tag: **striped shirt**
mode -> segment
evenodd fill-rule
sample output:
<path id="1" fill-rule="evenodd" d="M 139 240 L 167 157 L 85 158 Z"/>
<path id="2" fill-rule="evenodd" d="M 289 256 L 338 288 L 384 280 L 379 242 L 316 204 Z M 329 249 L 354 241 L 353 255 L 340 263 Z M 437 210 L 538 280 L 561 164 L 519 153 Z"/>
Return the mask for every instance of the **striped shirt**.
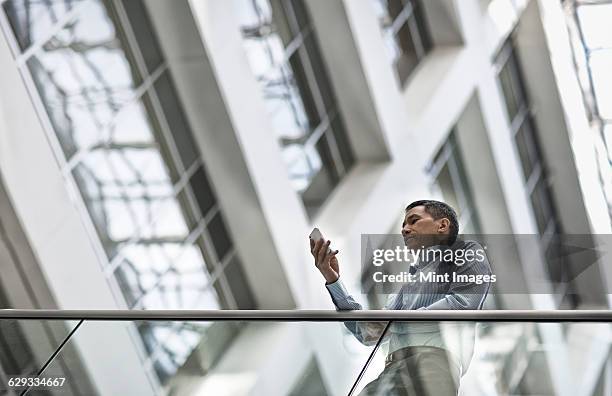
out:
<path id="1" fill-rule="evenodd" d="M 447 283 L 439 282 L 413 282 L 404 284 L 397 294 L 390 295 L 384 309 L 397 310 L 434 310 L 481 309 L 491 286 L 489 282 L 477 283 L 452 281 Z M 460 365 L 462 374 L 466 372 L 473 353 L 475 334 L 475 324 L 451 323 L 447 324 L 429 323 L 394 322 L 390 328 L 388 337 L 389 353 L 408 346 L 434 346 L 448 350 L 453 360 Z M 472 260 L 467 260 L 460 266 L 454 263 L 433 259 L 429 261 L 418 261 L 415 275 L 434 272 L 440 274 L 453 272 L 458 275 L 491 275 L 491 268 L 486 256 L 481 260 L 475 260 L 475 254 L 471 254 Z M 373 322 L 345 322 L 345 326 L 352 332 L 359 341 L 366 345 L 375 345 L 385 324 Z M 363 308 L 349 293 L 339 278 L 337 281 L 326 285 L 337 310 L 358 310 Z M 455 250 L 459 249 L 465 251 L 483 249 L 479 242 L 458 240 L 449 248 Z M 433 246 L 428 249 L 448 249 L 448 246 Z"/>

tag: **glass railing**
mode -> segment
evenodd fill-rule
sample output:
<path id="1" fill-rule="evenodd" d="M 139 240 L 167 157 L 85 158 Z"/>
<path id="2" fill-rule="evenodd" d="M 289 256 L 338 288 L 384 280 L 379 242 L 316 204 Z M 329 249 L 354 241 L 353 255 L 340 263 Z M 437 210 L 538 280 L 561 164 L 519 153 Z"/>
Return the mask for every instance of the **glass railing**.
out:
<path id="1" fill-rule="evenodd" d="M 37 311 L 0 310 L 0 395 L 98 395 L 117 394 L 144 395 L 246 395 L 259 394 L 282 395 L 509 395 L 605 395 L 612 383 L 612 311 L 215 311 Z"/>
<path id="2" fill-rule="evenodd" d="M 37 377 L 47 369 L 51 361 L 55 359 L 57 351 L 61 349 L 79 326 L 80 321 L 44 320 L 12 319 L 1 319 L 0 324 L 0 380 L 5 387 L 0 386 L 0 392 L 6 390 L 6 386 L 10 377 Z M 65 376 L 63 371 L 58 374 Z M 65 349 L 69 351 L 70 347 Z"/>

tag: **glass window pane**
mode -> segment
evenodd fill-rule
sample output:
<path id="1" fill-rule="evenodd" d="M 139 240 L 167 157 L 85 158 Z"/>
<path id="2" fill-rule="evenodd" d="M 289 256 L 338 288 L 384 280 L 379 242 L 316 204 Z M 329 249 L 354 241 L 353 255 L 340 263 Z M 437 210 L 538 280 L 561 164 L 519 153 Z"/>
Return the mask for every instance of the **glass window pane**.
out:
<path id="1" fill-rule="evenodd" d="M 134 236 L 147 237 L 159 236 L 160 232 L 164 235 L 185 235 L 188 229 L 182 207 L 174 196 L 174 188 L 159 152 L 154 145 L 124 145 L 116 144 L 91 151 L 73 170 L 73 174 L 82 194 L 93 221 L 109 257 L 113 257 L 120 246 Z"/>
<path id="2" fill-rule="evenodd" d="M 225 271 L 225 275 L 228 281 L 229 287 L 237 306 L 237 309 L 256 309 L 256 303 L 254 297 L 251 292 L 250 288 L 247 287 L 248 282 L 244 273 L 243 266 L 237 255 L 235 255 L 230 261 Z"/>
<path id="3" fill-rule="evenodd" d="M 311 97 L 307 95 L 302 95 L 298 88 L 297 82 L 292 69 L 286 65 L 282 65 L 278 70 L 274 70 L 274 75 L 267 75 L 272 78 L 266 81 L 264 86 L 262 86 L 266 107 L 271 118 L 276 135 L 281 139 L 301 140 L 305 139 L 308 135 L 318 124 L 318 117 L 316 110 L 313 106 Z M 304 99 L 308 100 L 308 107 L 305 106 Z"/>
<path id="4" fill-rule="evenodd" d="M 508 64 L 509 70 L 512 86 L 512 91 L 516 101 L 519 110 L 522 108 L 527 106 L 527 102 L 528 100 L 525 88 L 525 84 L 517 56 L 514 50 L 508 60 Z"/>
<path id="5" fill-rule="evenodd" d="M 461 216 L 459 201 L 456 195 L 455 187 L 451 176 L 448 164 L 445 164 L 442 168 L 436 180 L 439 186 L 443 196 L 444 201 L 459 212 L 458 215 Z"/>
<path id="6" fill-rule="evenodd" d="M 143 0 L 86 1 L 76 10 L 79 0 L 18 2 L 7 0 L 1 3 L 15 29 L 17 39 L 24 48 L 34 40 L 45 41 L 32 55 L 25 66 L 32 75 L 38 92 L 66 158 L 74 158 L 65 170 L 72 173 L 107 257 L 104 264 L 114 271 L 108 277 L 116 284 L 130 309 L 217 309 L 230 308 L 231 286 L 241 306 L 248 306 L 252 299 L 241 266 L 232 264 L 227 279 L 218 262 L 211 261 L 214 254 L 205 251 L 192 204 L 186 197 L 191 188 L 198 205 L 206 212 L 216 206 L 216 198 L 201 166 L 189 181 L 189 185 L 180 190 L 178 182 L 190 166 L 200 163 L 199 155 L 184 111 L 169 72 L 162 73 L 151 88 L 143 89 L 141 81 L 165 62 Z M 202 327 L 170 325 L 139 329 L 149 358 L 143 365 L 150 375 L 158 374 L 162 383 L 169 379 L 197 347 L 203 334 Z M 231 250 L 232 240 L 218 211 L 208 226 L 214 250 L 223 258 Z M 75 17 L 62 26 L 52 26 L 72 8 Z M 143 56 L 146 70 L 137 68 L 133 51 L 138 51 Z M 299 97 L 296 81 L 290 81 L 295 96 Z M 231 340 L 234 333 L 225 329 L 226 340 Z M 284 60 L 283 47 L 279 59 Z M 273 64 L 287 66 L 282 61 Z M 210 364 L 217 359 L 213 355 Z"/>
<path id="7" fill-rule="evenodd" d="M 304 31 L 310 24 L 309 16 L 307 8 L 304 0 L 289 0 L 288 4 L 289 3 L 292 9 L 292 12 L 296 19 L 299 31 Z"/>
<path id="8" fill-rule="evenodd" d="M 121 252 L 125 257 L 115 271 L 115 276 L 129 308 L 142 307 L 153 309 L 164 309 L 167 305 L 155 306 L 156 305 L 146 306 L 147 299 L 152 290 L 163 289 L 168 286 L 168 282 L 176 281 L 179 276 L 176 268 L 172 266 L 182 260 L 186 260 L 186 256 L 192 255 L 190 251 L 198 248 L 190 245 L 184 246 L 180 241 L 158 242 L 142 241 L 129 246 Z M 197 272 L 193 270 L 185 273 L 183 277 L 189 277 L 189 284 L 199 283 L 199 288 L 204 288 L 208 283 L 208 276 L 203 266 L 203 260 L 196 254 L 195 259 L 200 258 Z"/>
<path id="9" fill-rule="evenodd" d="M 503 93 L 510 123 L 513 121 L 518 112 L 518 104 L 514 92 L 513 83 L 510 68 L 510 64 L 506 63 L 499 75 L 499 79 L 501 84 L 502 93 Z"/>
<path id="10" fill-rule="evenodd" d="M 142 322 L 137 324 L 137 329 L 141 337 L 143 344 L 148 355 L 151 355 L 159 346 L 159 337 L 156 337 L 154 333 L 158 327 L 155 322 Z"/>
<path id="11" fill-rule="evenodd" d="M 528 109 L 528 101 L 519 62 L 510 41 L 502 50 L 499 56 L 505 59 L 502 70 L 499 75 L 500 82 L 505 99 L 510 121 L 512 122 L 518 113 L 523 109 Z"/>
<path id="12" fill-rule="evenodd" d="M 347 136 L 346 130 L 344 124 L 339 114 L 333 120 L 331 124 L 331 131 L 335 140 L 345 171 L 351 168 L 355 162 L 354 156 L 350 141 Z"/>
<path id="13" fill-rule="evenodd" d="M 167 322 L 138 323 L 138 330 L 144 340 L 145 348 L 149 356 L 153 356 L 157 366 L 156 370 L 161 377 L 162 383 L 171 378 L 176 372 L 179 367 L 183 365 L 192 353 L 197 353 L 197 359 L 191 359 L 190 367 L 192 371 L 196 366 L 200 373 L 205 373 L 210 370 L 227 349 L 230 342 L 234 339 L 241 327 L 237 323 L 221 322 L 193 322 L 189 323 Z"/>
<path id="14" fill-rule="evenodd" d="M 168 322 L 150 322 L 148 323 L 138 323 L 138 330 L 144 342 L 146 351 L 153 359 L 154 370 L 159 377 L 161 383 L 167 382 L 186 361 L 196 349 L 203 349 L 199 353 L 204 354 L 211 348 L 216 349 L 219 338 L 214 336 L 215 326 L 225 337 L 225 341 L 219 345 L 223 350 L 237 333 L 237 327 L 232 331 L 222 323 L 218 325 L 208 322 L 194 322 L 190 323 Z M 200 368 L 204 370 L 210 369 L 210 365 Z M 209 345 L 210 341 L 214 341 L 214 345 Z M 199 358 L 195 364 L 201 363 Z M 200 345 L 201 341 L 207 345 Z M 211 336 L 215 340 L 210 340 Z"/>
<path id="15" fill-rule="evenodd" d="M 309 215 L 312 217 L 329 196 L 329 192 L 332 191 L 339 181 L 339 176 L 334 166 L 330 148 L 327 136 L 324 134 L 315 145 L 315 154 L 308 157 L 314 156 L 321 161 L 321 166 L 316 173 L 312 174 L 309 186 L 302 194 L 302 198 L 306 209 Z"/>
<path id="16" fill-rule="evenodd" d="M 425 8 L 421 0 L 412 1 L 414 9 L 414 17 L 419 34 L 419 38 L 425 54 L 431 50 L 433 46 L 433 42 L 430 34 L 429 29 L 427 22 Z"/>
<path id="17" fill-rule="evenodd" d="M 437 191 L 442 195 L 442 199 L 455 209 L 459 218 L 459 222 L 462 233 L 468 234 L 473 233 L 478 233 L 480 229 L 480 224 L 471 191 L 471 186 L 463 162 L 461 152 L 456 139 L 454 130 L 436 155 L 430 169 L 431 176 L 435 178 L 435 184 L 431 190 Z"/>
<path id="18" fill-rule="evenodd" d="M 234 339 L 244 324 L 228 322 L 213 322 L 205 329 L 203 339 L 202 345 L 200 345 L 201 358 L 200 363 L 204 370 L 209 370 L 224 354 L 229 346 L 230 342 Z"/>
<path id="19" fill-rule="evenodd" d="M 323 132 L 335 137 L 344 145 L 339 148 L 339 159 L 345 166 L 343 171 L 341 163 L 336 164 L 332 159 L 328 138 L 319 136 L 325 116 L 333 118 L 338 110 L 334 93 L 318 44 L 315 32 L 310 25 L 306 4 L 300 0 L 264 2 L 273 9 L 273 21 L 269 21 L 265 6 L 261 7 L 262 0 L 255 2 L 243 0 L 237 13 L 240 17 L 245 48 L 251 68 L 261 87 L 268 111 L 273 122 L 275 133 L 279 138 L 283 158 L 287 164 L 289 177 L 297 193 L 308 194 L 303 198 L 314 211 L 314 203 L 321 204 L 355 160 L 350 144 L 343 144 L 347 141 L 340 120 L 332 126 L 332 133 Z M 281 40 L 279 36 L 288 35 L 289 25 L 293 26 L 292 35 L 301 30 L 303 43 L 294 38 Z M 293 52 L 288 56 L 285 51 L 289 41 L 298 48 L 291 47 Z M 296 18 L 301 29 L 294 29 Z"/>
<path id="20" fill-rule="evenodd" d="M 540 178 L 531 196 L 531 199 L 539 233 L 543 234 L 549 221 L 553 219 L 553 206 L 552 199 L 550 195 L 549 189 L 544 178 Z"/>
<path id="21" fill-rule="evenodd" d="M 162 62 L 162 55 L 154 32 L 150 22 L 148 13 L 144 5 L 142 0 L 121 0 L 129 20 L 131 28 L 139 45 L 140 51 L 144 59 L 147 69 L 149 73 L 153 72 Z"/>
<path id="22" fill-rule="evenodd" d="M 401 0 L 386 0 L 386 5 L 390 16 L 392 21 L 396 21 L 395 20 L 403 10 L 405 6 L 404 2 Z"/>
<path id="23" fill-rule="evenodd" d="M 593 87 L 599 112 L 602 118 L 607 119 L 612 119 L 612 73 L 609 72 L 612 70 L 612 50 L 611 50 L 592 53 L 589 59 L 593 82 Z"/>
<path id="24" fill-rule="evenodd" d="M 385 32 L 383 38 L 384 42 L 386 51 L 391 62 L 391 64 L 395 65 L 401 55 L 401 49 L 398 42 L 395 38 L 395 35 L 390 32 Z"/>
<path id="25" fill-rule="evenodd" d="M 612 47 L 612 37 L 606 29 L 602 29 L 602 27 L 607 26 L 612 19 L 612 4 L 591 4 L 593 5 L 577 6 L 576 11 L 580 22 L 580 26 L 587 47 L 591 49 L 595 48 Z"/>
<path id="26" fill-rule="evenodd" d="M 114 274 L 115 278 L 124 297 L 127 305 L 129 308 L 133 307 L 136 302 L 141 296 L 143 294 L 143 290 L 140 286 L 138 280 L 138 274 L 131 263 L 128 261 L 124 261 L 116 270 Z"/>
<path id="27" fill-rule="evenodd" d="M 0 364 L 2 364 L 3 371 L 8 370 L 10 374 L 21 373 L 25 375 L 35 375 L 36 365 L 32 363 L 37 359 L 29 345 L 21 327 L 20 321 L 14 320 L 2 320 L 0 323 Z"/>
<path id="28" fill-rule="evenodd" d="M 539 152 L 535 138 L 533 129 L 531 125 L 532 120 L 528 117 L 523 123 L 515 136 L 516 144 L 519 151 L 519 155 L 525 178 L 525 180 L 528 180 L 536 165 L 541 162 L 541 158 Z"/>
<path id="29" fill-rule="evenodd" d="M 208 231 L 219 260 L 223 259 L 232 246 L 232 243 L 227 229 L 221 214 L 218 212 L 213 218 L 208 225 Z"/>
<path id="30" fill-rule="evenodd" d="M 139 262 L 140 268 L 134 269 L 133 282 L 126 286 L 135 288 L 141 298 L 138 302 L 137 308 L 148 309 L 205 309 L 210 310 L 219 309 L 223 306 L 220 301 L 217 291 L 213 286 L 211 277 L 204 261 L 199 245 L 180 245 L 176 244 L 170 249 L 166 269 L 151 267 L 148 262 Z"/>
<path id="31" fill-rule="evenodd" d="M 75 22 L 67 25 L 45 44 L 35 57 L 29 59 L 27 63 L 41 96 L 49 117 L 67 157 L 71 156 L 77 149 L 88 147 L 107 138 L 108 129 L 115 116 L 134 96 L 134 90 L 141 80 L 123 46 L 123 42 L 104 7 L 95 2 L 84 8 Z"/>
<path id="32" fill-rule="evenodd" d="M 334 164 L 334 160 L 330 143 L 328 135 L 330 131 L 326 131 L 317 142 L 315 145 L 316 150 L 318 154 L 321 159 L 322 165 L 322 170 L 324 169 L 328 173 L 330 177 L 330 181 L 335 185 L 339 180 L 340 176 L 336 167 Z"/>
<path id="33" fill-rule="evenodd" d="M 409 76 L 416 67 L 418 65 L 419 59 L 410 27 L 407 21 L 400 28 L 395 38 L 402 52 L 396 63 L 397 72 L 402 82 Z"/>
<path id="34" fill-rule="evenodd" d="M 270 4 L 269 5 L 272 10 L 272 15 L 269 21 L 272 28 L 268 30 L 264 33 L 265 37 L 269 35 L 278 37 L 282 43 L 283 47 L 288 47 L 296 38 L 299 32 L 299 29 L 291 18 L 291 9 L 286 1 L 271 0 L 262 0 Z M 254 5 L 251 0 L 243 0 L 243 3 L 249 3 L 248 5 L 244 4 L 244 6 L 258 9 L 256 8 L 260 4 Z M 261 22 L 265 21 L 261 18 Z"/>
<path id="35" fill-rule="evenodd" d="M 190 180 L 190 185 L 197 201 L 201 212 L 202 216 L 206 216 L 209 210 L 212 209 L 216 202 L 216 200 L 209 183 L 205 172 L 202 167 L 199 167 L 193 175 Z"/>
<path id="36" fill-rule="evenodd" d="M 239 2 L 235 2 L 234 10 L 242 24 L 244 29 L 248 29 L 254 35 L 259 29 L 259 25 L 270 24 L 272 20 L 272 7 L 268 0 L 250 0 L 250 6 L 246 6 Z"/>
<path id="37" fill-rule="evenodd" d="M 317 108 L 315 96 L 313 89 L 317 89 L 313 85 L 316 81 L 309 81 L 305 69 L 304 61 L 306 56 L 309 56 L 312 62 L 313 57 L 306 54 L 302 48 L 301 48 L 290 57 L 288 67 L 291 69 L 293 76 L 292 82 L 297 90 L 295 93 L 299 96 L 303 105 L 303 110 L 306 116 L 309 133 L 310 132 L 315 129 L 321 121 L 322 117 Z M 312 34 L 310 34 L 304 39 L 309 43 L 312 38 Z"/>
<path id="38" fill-rule="evenodd" d="M 572 254 L 563 252 L 564 245 L 559 246 L 559 243 L 555 243 L 557 237 L 553 236 L 550 242 L 543 246 L 542 247 L 545 256 L 546 268 L 549 276 L 553 283 L 553 286 L 562 287 L 561 283 L 566 283 L 569 279 L 569 271 L 572 265 L 567 260 L 567 256 Z"/>
<path id="39" fill-rule="evenodd" d="M 244 34 L 250 39 L 244 40 L 246 52 L 253 71 L 261 86 L 268 111 L 272 119 L 276 135 L 281 138 L 300 139 L 304 137 L 320 123 L 305 74 L 296 52 L 291 57 L 289 63 L 285 63 L 285 51 L 284 46 L 278 35 L 271 30 L 267 30 L 262 36 L 250 36 L 254 34 L 250 30 Z M 243 30 L 256 29 L 244 27 Z"/>
<path id="40" fill-rule="evenodd" d="M 428 27 L 424 7 L 420 1 L 408 0 L 373 0 L 383 34 L 387 51 L 395 69 L 400 82 L 405 83 L 418 64 L 433 46 Z"/>
<path id="41" fill-rule="evenodd" d="M 21 50 L 24 50 L 35 42 L 45 37 L 57 22 L 69 11 L 80 4 L 82 0 L 67 1 L 63 0 L 31 1 L 17 0 L 8 0 L 2 5 Z"/>
<path id="42" fill-rule="evenodd" d="M 373 0 L 372 3 L 374 7 L 375 13 L 379 20 L 380 26 L 384 29 L 382 30 L 388 29 L 391 25 L 393 21 L 389 12 L 389 8 L 387 5 L 387 0 Z"/>
<path id="43" fill-rule="evenodd" d="M 610 162 L 612 163 L 612 122 L 605 125 L 604 124 L 603 130 L 604 140 L 608 151 L 607 155 Z"/>
<path id="44" fill-rule="evenodd" d="M 198 157 L 197 151 L 191 130 L 183 110 L 179 99 L 168 71 L 165 71 L 158 79 L 154 85 L 172 136 L 175 142 L 185 169 L 189 168 Z"/>
<path id="45" fill-rule="evenodd" d="M 270 26 L 261 24 L 263 25 L 243 25 L 242 29 L 243 31 L 245 52 L 253 73 L 259 81 L 263 78 L 272 79 L 279 73 L 279 69 L 285 62 L 285 48 L 283 43 L 279 36 L 272 30 Z M 270 76 L 266 77 L 269 72 Z M 246 9 L 250 7 L 242 7 Z"/>
<path id="46" fill-rule="evenodd" d="M 163 384 L 167 382 L 178 368 L 172 361 L 168 359 L 166 355 L 162 355 L 162 357 L 157 360 L 153 363 L 153 367 L 156 374 L 160 382 Z"/>
<path id="47" fill-rule="evenodd" d="M 320 95 L 327 114 L 337 109 L 336 100 L 332 84 L 327 72 L 327 68 L 321 55 L 318 42 L 318 38 L 314 32 L 313 32 L 306 37 L 305 38 L 304 47 L 306 51 L 308 59 L 313 71 L 316 81 L 316 88 Z"/>
<path id="48" fill-rule="evenodd" d="M 293 144 L 283 147 L 282 152 L 283 159 L 287 165 L 290 180 L 295 190 L 301 193 L 307 188 L 311 180 L 321 167 L 322 166 L 320 158 L 318 154 L 314 148 L 305 147 L 298 144 Z"/>
<path id="49" fill-rule="evenodd" d="M 330 395 L 325 386 L 325 384 L 317 363 L 314 358 L 308 365 L 302 374 L 300 378 L 291 391 L 288 396 L 325 396 Z"/>
<path id="50" fill-rule="evenodd" d="M 8 319 L 4 318 L 0 322 L 0 363 L 2 367 L 2 383 L 0 390 L 10 390 L 10 396 L 24 393 L 25 387 L 7 386 L 8 377 L 35 377 L 39 371 L 43 368 L 48 360 L 60 346 L 62 342 L 79 322 L 75 321 Z M 92 390 L 88 381 L 85 380 L 76 384 L 66 382 L 61 391 L 79 395 L 79 388 L 87 394 L 85 389 Z M 69 345 L 63 345 L 62 351 L 75 353 L 74 347 Z M 59 375 L 67 376 L 65 368 L 54 371 Z M 76 377 L 85 374 L 80 369 L 71 373 Z M 8 307 L 4 304 L 3 308 L 17 308 L 13 306 Z M 33 390 L 28 394 L 34 394 Z"/>

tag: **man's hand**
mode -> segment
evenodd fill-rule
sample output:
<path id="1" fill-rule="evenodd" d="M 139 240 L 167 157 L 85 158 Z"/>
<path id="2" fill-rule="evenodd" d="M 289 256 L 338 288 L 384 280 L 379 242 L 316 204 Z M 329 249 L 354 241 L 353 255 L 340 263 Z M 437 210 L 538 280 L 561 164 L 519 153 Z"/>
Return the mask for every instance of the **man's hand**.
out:
<path id="1" fill-rule="evenodd" d="M 329 251 L 330 240 L 326 241 L 324 239 L 320 239 L 317 241 L 310 239 L 311 254 L 312 254 L 315 260 L 315 265 L 325 279 L 328 284 L 336 282 L 339 277 L 339 264 L 336 255 L 339 250 Z"/>

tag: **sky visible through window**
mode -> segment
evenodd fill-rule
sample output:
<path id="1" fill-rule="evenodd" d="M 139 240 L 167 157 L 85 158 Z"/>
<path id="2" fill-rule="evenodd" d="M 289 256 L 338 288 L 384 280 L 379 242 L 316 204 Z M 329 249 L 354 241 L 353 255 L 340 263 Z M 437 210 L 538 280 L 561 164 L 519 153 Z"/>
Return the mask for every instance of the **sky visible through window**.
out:
<path id="1" fill-rule="evenodd" d="M 585 104 L 587 108 L 592 127 L 598 131 L 596 142 L 596 149 L 599 157 L 600 177 L 607 198 L 610 214 L 612 210 L 612 36 L 609 25 L 612 20 L 612 2 L 606 1 L 570 1 L 568 12 L 568 22 L 579 79 L 584 93 Z"/>

